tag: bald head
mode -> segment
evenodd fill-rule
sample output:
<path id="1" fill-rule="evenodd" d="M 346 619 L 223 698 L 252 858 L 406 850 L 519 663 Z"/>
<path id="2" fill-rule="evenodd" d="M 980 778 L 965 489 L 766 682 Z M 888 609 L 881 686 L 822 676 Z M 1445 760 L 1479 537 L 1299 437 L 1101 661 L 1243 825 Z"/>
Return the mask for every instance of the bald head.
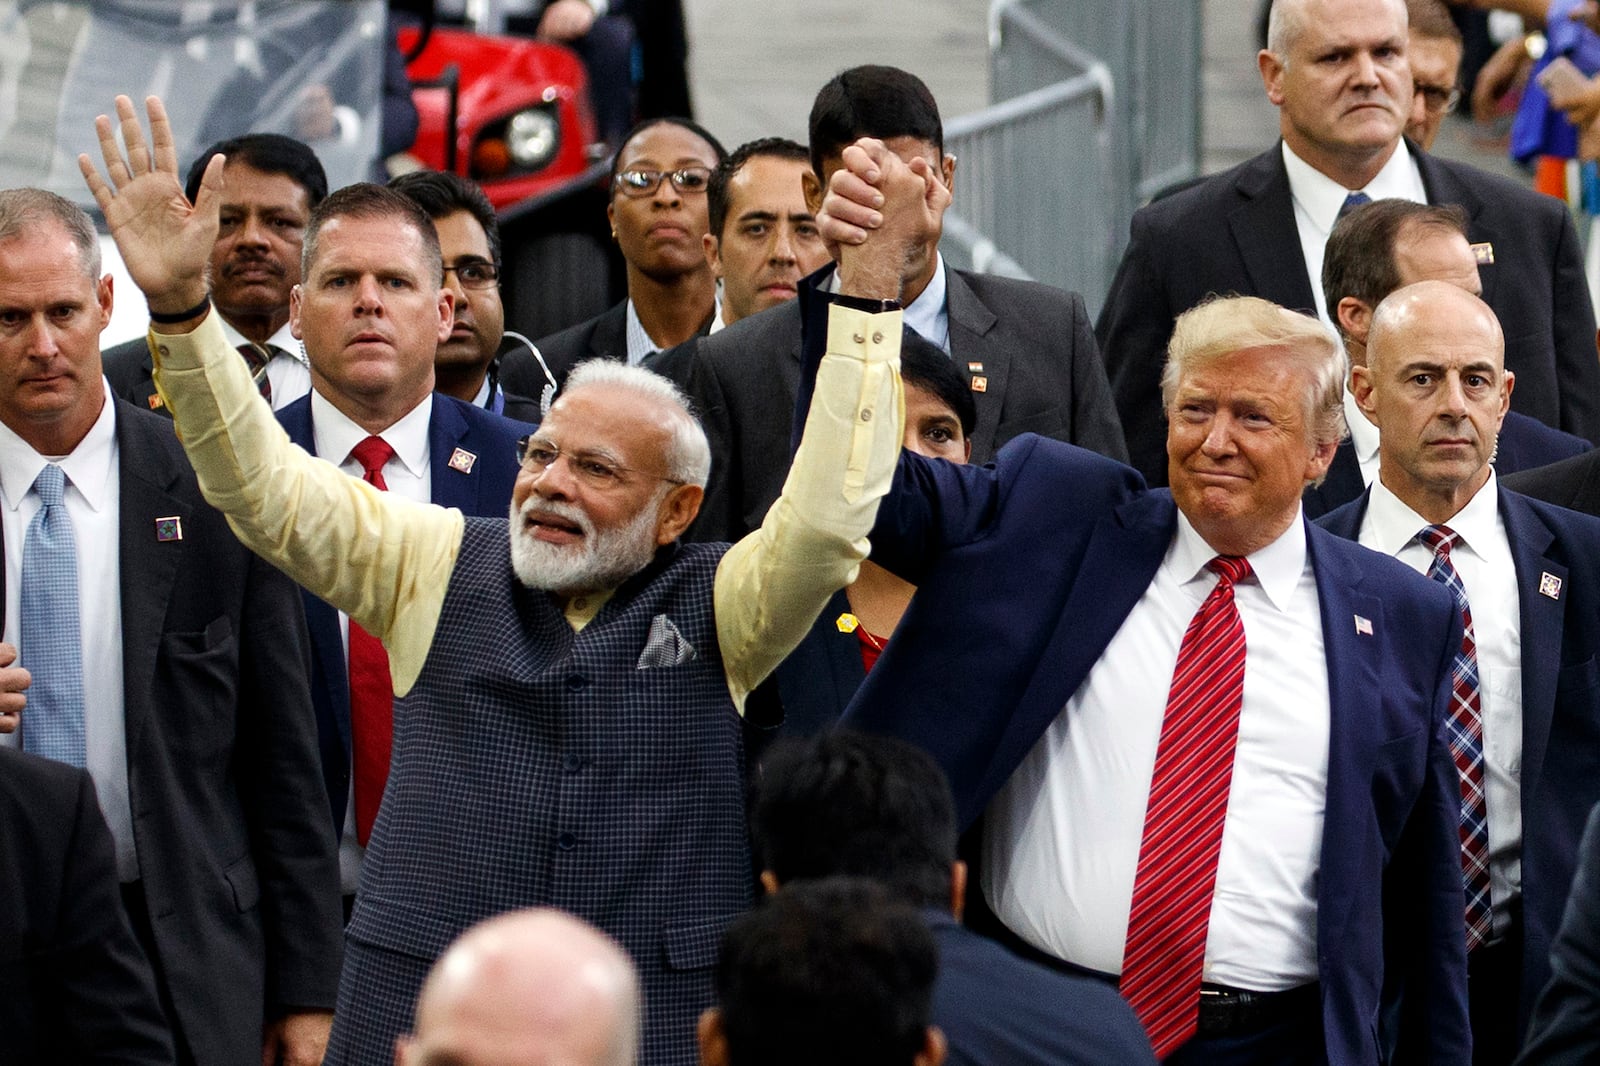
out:
<path id="1" fill-rule="evenodd" d="M 1515 377 L 1504 369 L 1504 340 L 1495 314 L 1479 297 L 1448 281 L 1430 280 L 1400 288 L 1383 301 L 1374 313 L 1368 343 L 1368 365 L 1352 370 L 1353 394 L 1364 415 L 1379 428 L 1380 482 L 1429 522 L 1448 522 L 1488 480 L 1498 433 L 1508 408 Z"/>
<path id="2" fill-rule="evenodd" d="M 414 1037 L 402 1040 L 395 1055 L 398 1066 L 631 1066 L 637 1059 L 639 1000 L 636 974 L 628 957 L 616 943 L 587 924 L 558 911 L 541 909 L 515 912 L 484 921 L 459 937 L 433 967 L 417 1003 Z"/>

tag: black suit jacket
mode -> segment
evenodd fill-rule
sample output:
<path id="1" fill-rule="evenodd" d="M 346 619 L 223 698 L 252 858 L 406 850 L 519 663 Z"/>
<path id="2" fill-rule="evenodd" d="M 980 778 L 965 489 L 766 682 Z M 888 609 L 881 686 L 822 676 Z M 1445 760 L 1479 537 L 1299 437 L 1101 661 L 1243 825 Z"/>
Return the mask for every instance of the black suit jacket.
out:
<path id="1" fill-rule="evenodd" d="M 1503 483 L 1505 487 L 1526 495 L 1591 515 L 1600 515 L 1600 450 L 1588 452 L 1544 467 L 1526 471 L 1507 477 Z"/>
<path id="2" fill-rule="evenodd" d="M 963 927 L 948 914 L 928 910 L 923 912 L 939 949 L 939 970 L 932 1003 L 932 1020 L 948 1037 L 950 1066 L 1153 1066 L 1155 1061 L 1148 1037 L 1128 1003 L 1108 984 L 1091 978 L 1069 976 L 1017 957 L 998 944 Z"/>
<path id="3" fill-rule="evenodd" d="M 973 384 L 979 420 L 972 435 L 972 463 L 986 463 L 1004 443 L 1030 431 L 1079 445 L 1116 459 L 1126 459 L 1121 431 L 1081 298 L 1076 294 L 1033 283 L 948 269 L 946 276 L 951 355 L 958 370 Z M 735 540 L 757 527 L 779 494 L 792 457 L 792 420 L 801 374 L 801 316 L 817 316 L 811 327 L 826 335 L 826 303 L 810 297 L 831 266 L 804 282 L 800 297 L 747 318 L 699 341 L 687 389 L 710 439 L 713 462 L 706 497 L 692 535 L 695 540 Z M 673 356 L 664 352 L 657 362 L 671 367 Z"/>
<path id="4" fill-rule="evenodd" d="M 1541 467 L 1589 452 L 1593 447 L 1588 441 L 1549 427 L 1518 412 L 1508 412 L 1502 426 L 1494 465 L 1498 474 L 1505 475 Z M 1367 490 L 1351 441 L 1347 439 L 1341 442 L 1322 485 L 1305 489 L 1303 501 L 1306 517 L 1315 519 L 1361 496 Z"/>
<path id="5" fill-rule="evenodd" d="M 126 743 L 135 846 L 155 939 L 158 968 L 170 990 L 178 1028 L 199 1065 L 231 1066 L 259 1058 L 263 1016 L 289 1008 L 331 1008 L 335 1001 L 342 940 L 335 842 L 328 825 L 310 697 L 306 630 L 297 590 L 281 573 L 242 548 L 219 513 L 206 504 L 169 421 L 119 401 L 116 417 L 120 480 L 120 554 Z M 176 516 L 182 539 L 157 539 L 157 523 Z"/>
<path id="6" fill-rule="evenodd" d="M 537 341 L 536 345 L 560 385 L 564 385 L 567 375 L 578 362 L 597 357 L 626 362 L 628 355 L 626 324 L 626 298 L 600 315 Z M 519 346 L 504 357 L 501 372 L 501 387 L 523 396 L 538 397 L 547 383 L 543 373 L 529 352 Z M 697 336 L 704 338 L 715 316 L 710 316 L 701 326 Z"/>
<path id="7" fill-rule="evenodd" d="M 1165 426 L 1158 387 L 1174 318 L 1212 294 L 1254 294 L 1295 310 L 1316 307 L 1301 248 L 1281 149 L 1277 146 L 1250 161 L 1141 209 L 1132 220 L 1131 239 L 1112 284 L 1096 329 L 1133 463 L 1152 484 L 1166 484 Z M 1564 205 L 1506 179 L 1413 150 L 1430 203 L 1459 203 L 1469 214 L 1469 240 L 1493 245 L 1494 263 L 1480 266 L 1484 299 L 1496 312 L 1506 339 L 1506 366 L 1518 376 L 1514 401 L 1517 411 L 1593 442 L 1600 442 L 1600 362 L 1596 353 L 1595 321 L 1577 238 Z"/>
<path id="8" fill-rule="evenodd" d="M 153 363 L 146 339 L 139 337 L 113 346 L 102 353 L 103 372 L 111 387 L 113 394 L 143 410 L 154 410 L 169 418 L 170 414 L 165 411 L 153 382 Z"/>
<path id="9" fill-rule="evenodd" d="M 1525 1025 L 1533 1000 L 1549 976 L 1549 953 L 1573 879 L 1580 838 L 1590 809 L 1600 800 L 1600 661 L 1600 520 L 1501 489 L 1497 500 L 1516 570 L 1521 653 L 1522 744 L 1520 783 L 1522 832 L 1521 877 L 1523 928 L 1522 990 L 1519 1004 L 1506 1004 Z M 1366 494 L 1326 516 L 1317 524 L 1351 540 L 1358 539 L 1370 495 Z"/>
<path id="10" fill-rule="evenodd" d="M 1589 816 L 1578 855 L 1576 876 L 1550 959 L 1551 979 L 1536 1003 L 1528 1037 L 1518 1063 L 1522 1066 L 1588 1066 L 1600 1060 L 1600 807 Z"/>
<path id="11" fill-rule="evenodd" d="M 175 1057 L 148 963 L 127 922 L 118 890 L 113 843 L 97 805 L 93 784 L 85 770 L 0 747 L 0 889 L 7 903 L 0 911 L 0 979 L 6 991 L 0 998 L 0 1060 L 13 1066 L 56 1063 L 170 1065 Z"/>

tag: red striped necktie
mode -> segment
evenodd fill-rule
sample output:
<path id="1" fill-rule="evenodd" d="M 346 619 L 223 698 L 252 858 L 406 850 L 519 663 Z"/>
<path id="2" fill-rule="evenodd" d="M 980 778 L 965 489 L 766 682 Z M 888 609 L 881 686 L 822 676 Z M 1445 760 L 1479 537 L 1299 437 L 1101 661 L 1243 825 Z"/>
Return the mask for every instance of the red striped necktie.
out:
<path id="1" fill-rule="evenodd" d="M 1220 555 L 1207 565 L 1219 575 L 1217 583 L 1192 619 L 1181 641 L 1157 750 L 1131 904 L 1120 988 L 1147 1030 L 1159 1059 L 1189 1040 L 1196 1030 L 1204 956 L 1242 703 L 1246 655 L 1245 633 L 1234 599 L 1234 585 L 1252 573 L 1247 559 Z"/>

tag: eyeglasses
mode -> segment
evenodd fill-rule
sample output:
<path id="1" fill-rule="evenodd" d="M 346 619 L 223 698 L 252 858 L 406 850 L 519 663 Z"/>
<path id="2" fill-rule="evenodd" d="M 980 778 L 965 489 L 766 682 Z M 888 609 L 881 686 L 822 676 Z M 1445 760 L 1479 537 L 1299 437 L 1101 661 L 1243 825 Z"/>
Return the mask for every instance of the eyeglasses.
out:
<path id="1" fill-rule="evenodd" d="M 706 190 L 711 172 L 708 167 L 692 166 L 671 171 L 639 170 L 625 170 L 617 173 L 613 188 L 630 197 L 640 198 L 654 195 L 664 178 L 669 179 L 674 189 L 681 193 L 701 193 Z"/>
<path id="2" fill-rule="evenodd" d="M 648 473 L 620 465 L 603 454 L 590 452 L 582 452 L 567 455 L 569 469 L 580 482 L 598 491 L 607 491 L 624 485 L 629 477 L 639 477 L 662 481 L 675 485 L 686 484 L 682 479 Z M 559 445 L 548 440 L 531 436 L 521 437 L 517 443 L 517 458 L 523 469 L 540 475 L 554 464 L 563 453 Z"/>
<path id="3" fill-rule="evenodd" d="M 1454 112 L 1461 98 L 1461 89 L 1454 87 L 1447 87 L 1415 83 L 1413 91 L 1423 97 L 1425 109 L 1431 114 L 1448 114 Z"/>
<path id="4" fill-rule="evenodd" d="M 445 273 L 455 273 L 462 287 L 469 289 L 486 289 L 494 287 L 498 281 L 500 271 L 496 264 L 482 260 L 467 260 L 456 264 L 447 264 L 442 268 Z"/>

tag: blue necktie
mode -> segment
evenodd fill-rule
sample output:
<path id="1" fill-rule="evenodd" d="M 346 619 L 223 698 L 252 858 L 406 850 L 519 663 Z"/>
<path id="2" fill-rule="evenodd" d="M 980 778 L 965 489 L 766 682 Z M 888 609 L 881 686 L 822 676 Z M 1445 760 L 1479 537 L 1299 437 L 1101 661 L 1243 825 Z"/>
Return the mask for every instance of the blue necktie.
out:
<path id="1" fill-rule="evenodd" d="M 33 674 L 23 718 L 23 743 L 25 750 L 83 768 L 86 761 L 84 703 L 77 567 L 74 534 L 64 500 L 65 475 L 59 466 L 47 463 L 32 485 L 42 503 L 26 531 L 21 570 L 21 664 Z"/>
<path id="2" fill-rule="evenodd" d="M 1341 219 L 1351 211 L 1358 207 L 1372 202 L 1371 197 L 1359 190 L 1348 194 L 1340 208 L 1337 217 Z"/>

